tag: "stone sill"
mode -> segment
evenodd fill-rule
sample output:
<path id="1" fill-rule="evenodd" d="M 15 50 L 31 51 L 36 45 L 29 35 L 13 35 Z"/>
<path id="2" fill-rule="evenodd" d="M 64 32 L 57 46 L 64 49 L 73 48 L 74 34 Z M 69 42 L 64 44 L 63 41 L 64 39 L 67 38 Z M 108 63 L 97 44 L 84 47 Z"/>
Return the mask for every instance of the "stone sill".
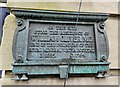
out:
<path id="1" fill-rule="evenodd" d="M 108 71 L 108 74 L 111 76 L 120 76 L 120 69 L 110 69 L 110 71 Z M 5 76 L 9 77 L 13 77 L 12 70 L 6 70 L 2 72 L 5 73 L 4 76 L 7 77 Z M 81 75 L 86 77 L 88 76 L 92 76 L 90 75 Z M 75 76 L 76 76 L 76 75 L 75 74 Z"/>

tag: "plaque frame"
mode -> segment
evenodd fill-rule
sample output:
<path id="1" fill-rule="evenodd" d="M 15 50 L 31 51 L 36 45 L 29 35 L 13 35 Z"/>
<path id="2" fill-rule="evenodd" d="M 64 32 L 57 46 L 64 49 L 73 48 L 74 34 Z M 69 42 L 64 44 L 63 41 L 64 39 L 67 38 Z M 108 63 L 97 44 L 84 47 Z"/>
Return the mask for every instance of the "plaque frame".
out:
<path id="1" fill-rule="evenodd" d="M 29 79 L 25 76 L 34 75 L 49 75 L 60 74 L 60 78 L 67 78 L 68 76 L 68 74 L 92 74 L 96 76 L 97 77 L 106 77 L 107 71 L 109 70 L 109 66 L 110 62 L 107 62 L 109 53 L 109 47 L 107 35 L 105 30 L 104 27 L 105 26 L 104 21 L 106 21 L 109 15 L 110 14 L 96 13 L 89 13 L 83 12 L 78 14 L 78 12 L 73 12 L 55 11 L 36 10 L 35 10 L 13 9 L 12 10 L 12 11 L 17 18 L 17 25 L 18 25 L 15 32 L 13 40 L 13 54 L 14 62 L 12 65 L 13 67 L 12 72 L 17 76 L 13 79 L 16 80 L 27 80 Z M 29 27 L 29 22 L 35 22 L 58 23 L 63 24 L 61 23 L 70 24 L 76 24 L 76 21 L 75 21 L 78 16 L 78 26 L 79 24 L 88 25 L 92 25 L 94 26 L 95 34 L 96 50 L 97 56 L 97 60 L 93 61 L 94 60 L 90 61 L 72 60 L 73 59 L 67 60 L 50 60 L 33 61 L 35 62 L 26 60 L 27 58 L 28 52 L 27 54 L 28 48 L 27 50 L 28 45 Z"/>

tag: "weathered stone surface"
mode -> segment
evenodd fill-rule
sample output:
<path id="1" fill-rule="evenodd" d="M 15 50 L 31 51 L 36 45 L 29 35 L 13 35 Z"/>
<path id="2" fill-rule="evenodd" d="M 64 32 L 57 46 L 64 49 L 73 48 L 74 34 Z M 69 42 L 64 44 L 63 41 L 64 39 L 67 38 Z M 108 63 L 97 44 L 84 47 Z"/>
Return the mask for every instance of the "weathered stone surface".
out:
<path id="1" fill-rule="evenodd" d="M 54 10 L 61 10 L 74 11 L 78 11 L 78 9 L 79 3 L 75 2 L 70 2 L 68 3 L 64 2 L 66 3 L 61 2 L 57 3 L 59 2 L 25 2 L 27 3 L 23 2 L 17 2 L 19 3 L 15 2 L 16 3 L 12 2 L 8 2 L 7 6 L 9 7 L 13 7 L 24 8 L 30 8 L 28 9 L 32 8 L 37 9 L 41 9 Z"/>
<path id="2" fill-rule="evenodd" d="M 109 61 L 111 61 L 111 63 L 110 67 L 113 68 L 118 68 L 118 17 L 112 17 L 108 18 L 108 20 L 106 22 L 106 29 L 109 41 Z"/>
<path id="3" fill-rule="evenodd" d="M 1 51 L 2 48 L 5 48 L 3 52 L 0 52 L 0 60 L 0 64 L 4 65 L 2 66 L 4 67 L 0 66 L 1 70 L 2 68 L 8 70 L 12 69 L 11 65 L 12 59 L 12 49 L 11 51 L 12 39 L 13 35 L 16 25 L 15 20 L 16 20 L 14 16 L 10 15 L 6 20 L 6 25 L 3 26 L 9 25 L 8 27 L 4 27 L 5 32 L 3 33 L 5 34 L 7 33 L 6 37 L 4 35 L 4 44 L 6 45 L 2 45 L 2 47 L 0 47 L 0 50 Z M 110 68 L 118 68 L 118 43 L 117 45 L 118 39 L 118 23 L 118 18 L 114 17 L 109 17 L 109 18 L 106 23 L 106 28 L 109 40 L 110 48 L 110 52 L 109 59 L 110 63 L 111 61 Z M 2 80 L 0 78 L 0 83 L 2 82 L 2 84 L 7 85 L 21 85 L 27 84 L 25 85 L 63 85 L 64 83 L 64 81 L 58 78 L 35 78 L 31 79 L 28 81 L 22 82 L 24 81 L 19 81 L 19 82 L 11 80 L 11 78 L 14 76 L 7 76 L 2 79 Z M 79 77 L 72 78 L 74 77 L 72 77 L 68 79 L 67 84 L 76 85 L 118 85 L 118 76 L 113 76 L 103 79 L 96 79 L 88 77 L 87 78 Z M 96 6 L 97 10 L 103 8 L 101 12 L 105 12 L 118 14 L 115 9 L 117 8 L 117 6 L 113 3 L 115 5 L 109 5 L 106 3 L 102 3 L 100 8 L 98 8 L 95 4 L 94 6 Z M 21 4 L 21 6 L 20 6 L 19 2 L 18 4 L 13 3 L 9 4 L 10 7 L 23 7 L 28 6 L 29 8 L 33 7 L 32 8 L 40 9 L 39 6 L 41 6 L 33 3 L 31 3 L 31 5 L 27 4 Z M 90 7 L 92 6 L 93 7 L 93 3 L 90 4 L 88 8 L 85 4 L 86 10 L 95 9 Z M 72 5 L 73 7 L 70 6 L 71 9 L 72 7 L 72 10 L 76 9 L 77 11 L 78 7 L 79 6 Z M 44 8 L 46 8 L 45 5 L 47 6 L 49 5 L 43 4 L 44 6 Z M 67 9 L 71 11 L 70 9 L 66 8 L 66 5 L 65 8 L 63 10 Z M 103 4 L 107 4 L 106 6 L 102 6 Z M 50 7 L 50 5 L 47 9 L 53 7 L 52 6 Z M 7 37 L 8 35 L 9 39 L 5 38 Z M 5 53 L 7 50 L 7 56 Z M 2 58 L 2 53 L 4 54 Z M 115 1 L 117 0 L 113 0 L 111 1 Z M 7 0 L 10 1 L 12 0 Z M 61 7 L 62 9 L 62 4 Z M 84 5 L 82 8 L 83 9 Z M 85 1 L 87 0 L 83 0 Z M 63 4 L 65 5 L 67 4 Z M 116 8 L 114 8 L 115 6 Z M 1 87 L 1 83 L 0 85 Z M 107 6 L 109 7 L 106 7 Z"/>
<path id="4" fill-rule="evenodd" d="M 3 29 L 3 34 L 1 48 L 1 52 L 2 50 L 1 54 L 1 58 L 0 58 L 2 61 L 2 69 L 4 70 L 5 69 L 9 69 L 7 70 L 11 69 L 12 57 L 13 59 L 12 52 L 12 43 L 14 31 L 16 27 L 16 20 L 14 15 L 10 14 L 10 15 L 6 17 L 5 22 Z"/>
<path id="5" fill-rule="evenodd" d="M 25 0 L 21 1 L 21 0 L 20 1 L 16 0 L 18 1 L 12 0 L 14 1 L 8 0 L 8 2 L 7 6 L 10 7 L 26 8 L 41 9 L 53 10 L 57 10 L 72 11 L 78 11 L 79 7 L 79 0 L 71 1 L 72 2 L 67 1 L 63 1 L 63 2 L 61 1 L 55 2 L 53 1 L 49 2 L 45 1 L 47 2 L 43 1 L 39 2 L 38 0 L 34 0 L 34 2 L 31 0 L 31 2 L 26 2 Z M 90 12 L 96 12 L 109 13 L 116 14 L 120 13 L 118 11 L 118 1 L 120 0 L 111 0 L 113 1 L 107 0 L 103 1 L 91 0 L 83 0 L 82 3 L 81 10 L 79 11 Z"/>
<path id="6" fill-rule="evenodd" d="M 119 13 L 118 10 L 118 1 L 120 0 L 103 1 L 89 0 L 84 0 L 86 1 L 83 0 L 83 5 L 82 3 L 81 11 L 90 12 L 100 12 L 105 13 L 118 14 Z"/>
<path id="7" fill-rule="evenodd" d="M 2 80 L 0 78 L 0 86 L 2 86 Z"/>
<path id="8" fill-rule="evenodd" d="M 15 81 L 10 79 L 14 76 L 10 76 L 6 75 L 6 77 L 2 78 L 2 85 L 64 85 L 64 79 L 60 79 L 56 77 L 52 78 L 51 77 L 41 78 L 31 78 L 30 80 L 26 81 Z M 104 78 L 99 79 L 91 77 L 81 77 L 77 76 L 79 77 L 69 77 L 67 80 L 66 85 L 118 85 L 118 76 L 112 76 L 102 79 Z"/>

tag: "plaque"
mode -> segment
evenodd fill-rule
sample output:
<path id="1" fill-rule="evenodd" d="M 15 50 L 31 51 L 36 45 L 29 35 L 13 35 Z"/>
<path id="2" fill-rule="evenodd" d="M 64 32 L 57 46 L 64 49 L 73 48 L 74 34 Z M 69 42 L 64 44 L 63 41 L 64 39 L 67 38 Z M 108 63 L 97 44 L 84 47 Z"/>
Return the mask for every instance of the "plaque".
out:
<path id="1" fill-rule="evenodd" d="M 59 74 L 61 79 L 62 78 L 67 78 L 69 73 L 70 75 L 75 74 L 93 74 L 97 77 L 106 77 L 107 72 L 109 69 L 109 62 L 107 62 L 108 57 L 109 53 L 109 49 L 107 35 L 105 31 L 104 22 L 108 18 L 109 14 L 105 14 L 99 13 L 98 14 L 92 13 L 82 13 L 74 12 L 61 12 L 53 11 L 33 10 L 13 9 L 13 12 L 17 18 L 17 23 L 18 25 L 15 32 L 13 42 L 13 58 L 14 56 L 13 70 L 12 70 L 16 77 L 13 79 L 18 80 L 28 80 L 27 76 L 32 75 L 52 75 Z M 79 19 L 77 24 L 76 25 L 76 21 L 77 17 Z"/>
<path id="2" fill-rule="evenodd" d="M 78 59 L 95 60 L 96 58 L 95 52 L 94 35 L 93 25 L 82 25 L 74 26 L 76 25 L 56 24 L 42 24 L 38 22 L 39 23 L 32 22 L 34 23 L 30 23 L 29 29 L 28 50 L 28 60 L 38 60 L 43 59 L 41 60 L 52 59 L 65 59 L 69 58 Z"/>

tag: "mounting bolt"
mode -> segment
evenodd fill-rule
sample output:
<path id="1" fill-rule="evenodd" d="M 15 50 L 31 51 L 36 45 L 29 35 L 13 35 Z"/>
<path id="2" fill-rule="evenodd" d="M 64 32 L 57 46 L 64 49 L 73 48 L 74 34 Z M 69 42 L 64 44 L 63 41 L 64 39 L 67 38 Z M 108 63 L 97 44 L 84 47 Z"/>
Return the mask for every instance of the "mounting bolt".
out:
<path id="1" fill-rule="evenodd" d="M 99 25 L 100 28 L 103 29 L 104 29 L 105 25 L 106 24 L 101 22 Z"/>
<path id="2" fill-rule="evenodd" d="M 101 60 L 102 62 L 107 61 L 106 56 L 104 54 L 101 58 Z"/>
<path id="3" fill-rule="evenodd" d="M 22 61 L 22 56 L 20 54 L 17 59 L 18 61 Z"/>
<path id="4" fill-rule="evenodd" d="M 18 26 L 22 26 L 23 22 L 23 20 L 18 20 L 17 23 L 18 21 Z"/>

